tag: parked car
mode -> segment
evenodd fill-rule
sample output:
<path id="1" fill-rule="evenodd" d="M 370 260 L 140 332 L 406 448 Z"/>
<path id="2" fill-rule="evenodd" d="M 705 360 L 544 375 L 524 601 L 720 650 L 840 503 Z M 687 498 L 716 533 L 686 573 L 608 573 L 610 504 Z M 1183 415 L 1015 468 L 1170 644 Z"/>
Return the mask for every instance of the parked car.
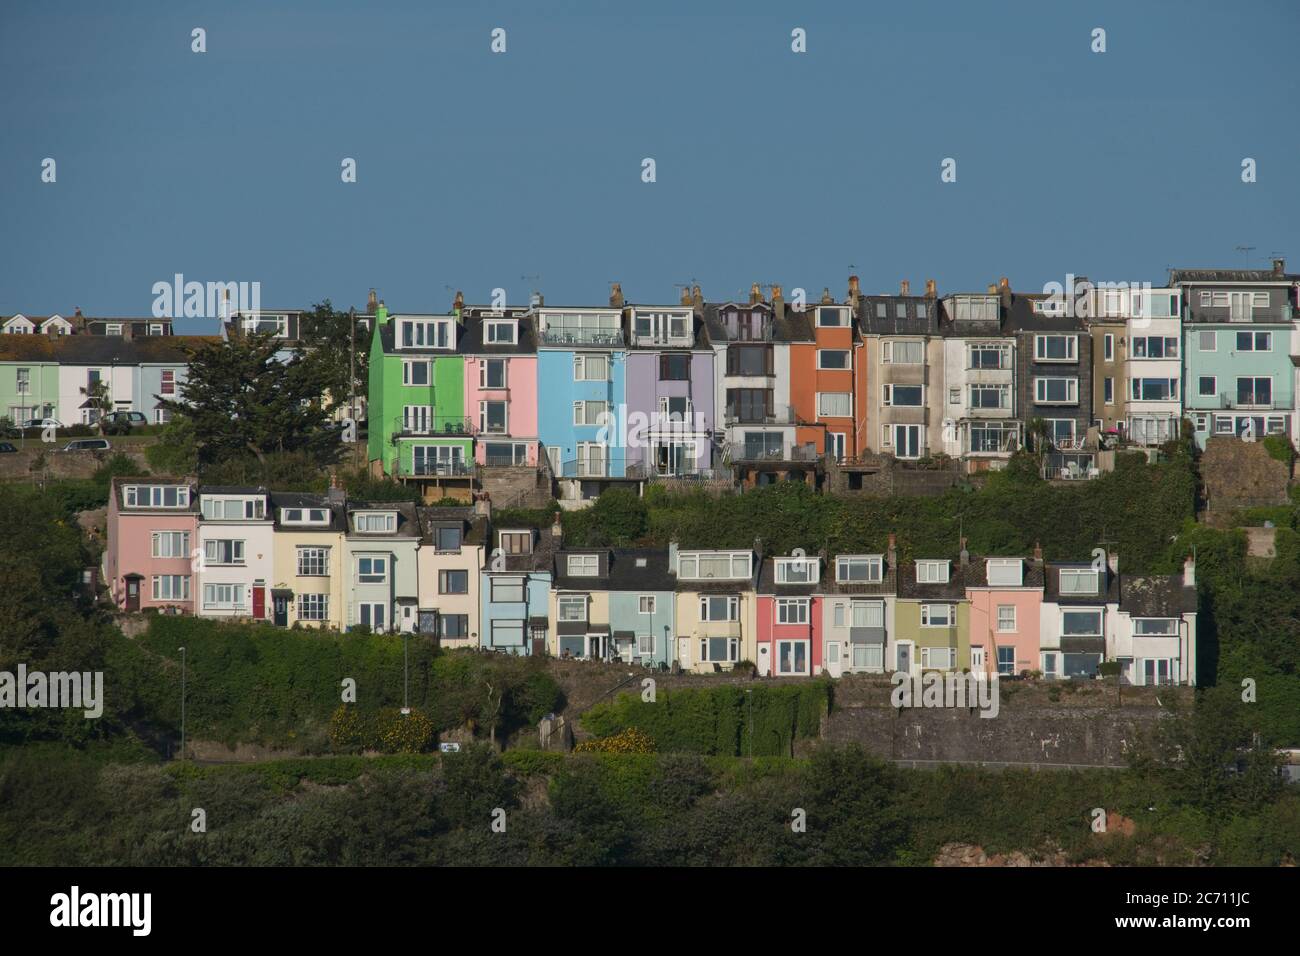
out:
<path id="1" fill-rule="evenodd" d="M 128 434 L 131 429 L 147 425 L 148 421 L 143 413 L 136 411 L 115 411 L 106 415 L 101 419 L 104 433 L 109 434 Z"/>
<path id="2" fill-rule="evenodd" d="M 0 441 L 0 454 L 7 453 L 16 453 L 18 449 L 10 442 L 6 441 Z"/>
<path id="3" fill-rule="evenodd" d="M 111 449 L 111 444 L 106 438 L 89 438 L 87 439 L 78 439 L 71 441 L 63 448 L 58 451 L 65 452 L 92 451 L 106 451 Z"/>
<path id="4" fill-rule="evenodd" d="M 41 429 L 51 426 L 60 429 L 65 427 L 62 423 L 51 417 L 46 418 L 35 418 L 29 419 L 22 423 L 22 429 Z"/>

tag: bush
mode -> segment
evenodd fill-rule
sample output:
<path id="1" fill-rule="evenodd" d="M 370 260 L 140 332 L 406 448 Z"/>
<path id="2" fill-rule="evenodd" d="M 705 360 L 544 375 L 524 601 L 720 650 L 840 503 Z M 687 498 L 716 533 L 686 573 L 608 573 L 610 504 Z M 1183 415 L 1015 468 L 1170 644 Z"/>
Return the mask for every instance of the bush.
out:
<path id="1" fill-rule="evenodd" d="M 403 753 L 421 753 L 431 748 L 434 737 L 433 723 L 426 714 L 414 709 L 404 716 L 399 708 L 385 708 L 371 712 L 362 711 L 354 705 L 344 704 L 335 710 L 331 718 L 329 735 L 331 743 L 336 749 L 377 751 L 388 754 Z"/>
<path id="2" fill-rule="evenodd" d="M 651 737 L 633 727 L 630 727 L 612 736 L 580 742 L 574 749 L 578 753 L 643 754 L 655 753 L 655 742 Z"/>

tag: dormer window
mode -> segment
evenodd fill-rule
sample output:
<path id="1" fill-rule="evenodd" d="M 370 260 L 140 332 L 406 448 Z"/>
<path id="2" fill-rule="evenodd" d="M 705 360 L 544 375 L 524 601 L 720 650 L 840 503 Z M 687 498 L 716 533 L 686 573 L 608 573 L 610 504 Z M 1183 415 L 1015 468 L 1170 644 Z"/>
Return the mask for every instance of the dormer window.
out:
<path id="1" fill-rule="evenodd" d="M 282 524 L 323 526 L 329 523 L 328 510 L 319 508 L 282 508 L 280 520 Z"/>
<path id="2" fill-rule="evenodd" d="M 396 512 L 377 512 L 355 512 L 354 517 L 354 526 L 356 531 L 360 533 L 392 533 L 396 531 L 397 516 Z"/>
<path id="3" fill-rule="evenodd" d="M 662 344 L 688 342 L 691 337 L 691 321 L 692 313 L 686 310 L 670 312 L 637 310 L 634 315 L 633 328 L 637 339 Z"/>
<path id="4" fill-rule="evenodd" d="M 1077 336 L 1069 334 L 1041 334 L 1034 337 L 1035 351 L 1035 360 L 1041 362 L 1077 362 Z"/>
<path id="5" fill-rule="evenodd" d="M 818 306 L 817 311 L 817 327 L 843 327 L 848 325 L 848 311 L 846 307 L 834 306 Z"/>
<path id="6" fill-rule="evenodd" d="M 1062 595 L 1073 594 L 1087 594 L 1094 595 L 1100 593 L 1100 574 L 1098 570 L 1092 569 L 1061 569 L 1059 573 L 1059 590 Z"/>
<path id="7" fill-rule="evenodd" d="M 399 348 L 449 349 L 454 347 L 452 328 L 453 319 L 404 319 L 399 321 Z"/>
<path id="8" fill-rule="evenodd" d="M 599 556 L 594 554 L 586 555 L 569 555 L 567 559 L 567 573 L 571 576 L 597 576 L 599 572 Z"/>
<path id="9" fill-rule="evenodd" d="M 684 579 L 746 579 L 752 576 L 752 552 L 716 552 L 702 551 L 700 552 L 681 552 L 678 561 L 678 575 Z"/>
<path id="10" fill-rule="evenodd" d="M 945 584 L 949 582 L 950 576 L 950 562 L 946 560 L 921 560 L 916 562 L 916 582 L 922 584 Z"/>
<path id="11" fill-rule="evenodd" d="M 128 485 L 123 488 L 123 499 L 126 507 L 139 508 L 188 508 L 190 503 L 188 486 Z"/>
<path id="12" fill-rule="evenodd" d="M 880 583 L 883 578 L 883 562 L 881 556 L 839 556 L 836 561 L 836 579 L 838 583 Z"/>
<path id="13" fill-rule="evenodd" d="M 516 343 L 518 338 L 516 321 L 489 321 L 484 324 L 484 340 L 486 344 L 505 345 L 511 345 Z"/>
<path id="14" fill-rule="evenodd" d="M 260 496 L 214 496 L 202 495 L 201 500 L 201 510 L 204 520 L 263 520 L 266 516 L 265 498 Z"/>
<path id="15" fill-rule="evenodd" d="M 441 526 L 434 529 L 433 533 L 435 550 L 441 552 L 456 552 L 460 550 L 462 538 L 462 528 L 453 526 Z"/>
<path id="16" fill-rule="evenodd" d="M 996 323 L 999 318 L 999 300 L 997 296 L 986 295 L 976 296 L 956 296 L 951 299 L 953 317 L 955 321 L 963 322 L 967 321 Z"/>
<path id="17" fill-rule="evenodd" d="M 818 561 L 814 559 L 796 558 L 783 558 L 775 560 L 775 570 L 776 584 L 809 584 L 816 583 L 819 579 L 819 570 Z"/>
<path id="18" fill-rule="evenodd" d="M 1019 558 L 990 558 L 987 562 L 987 581 L 990 586 L 1021 587 L 1023 583 L 1023 561 Z"/>
<path id="19" fill-rule="evenodd" d="M 532 554 L 533 536 L 530 531 L 522 530 L 499 532 L 499 547 L 502 552 L 508 555 L 515 554 Z"/>

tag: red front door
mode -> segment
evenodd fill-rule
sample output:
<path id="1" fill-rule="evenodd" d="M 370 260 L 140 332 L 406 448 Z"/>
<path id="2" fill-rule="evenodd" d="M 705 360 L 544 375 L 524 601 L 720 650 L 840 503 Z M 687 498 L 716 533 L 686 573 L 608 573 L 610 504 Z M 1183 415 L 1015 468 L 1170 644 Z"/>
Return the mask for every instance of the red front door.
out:
<path id="1" fill-rule="evenodd" d="M 264 586 L 255 585 L 253 588 L 253 618 L 260 620 L 265 618 L 265 590 Z"/>

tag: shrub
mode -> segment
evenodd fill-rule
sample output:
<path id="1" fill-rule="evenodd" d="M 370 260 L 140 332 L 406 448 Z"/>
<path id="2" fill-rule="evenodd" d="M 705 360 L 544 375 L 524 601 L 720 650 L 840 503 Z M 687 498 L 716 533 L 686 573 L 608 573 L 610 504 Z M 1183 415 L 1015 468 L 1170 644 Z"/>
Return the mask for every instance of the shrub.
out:
<path id="1" fill-rule="evenodd" d="M 634 727 L 630 727 L 611 736 L 581 742 L 573 749 L 579 753 L 642 754 L 654 753 L 656 749 L 654 739 Z"/>

